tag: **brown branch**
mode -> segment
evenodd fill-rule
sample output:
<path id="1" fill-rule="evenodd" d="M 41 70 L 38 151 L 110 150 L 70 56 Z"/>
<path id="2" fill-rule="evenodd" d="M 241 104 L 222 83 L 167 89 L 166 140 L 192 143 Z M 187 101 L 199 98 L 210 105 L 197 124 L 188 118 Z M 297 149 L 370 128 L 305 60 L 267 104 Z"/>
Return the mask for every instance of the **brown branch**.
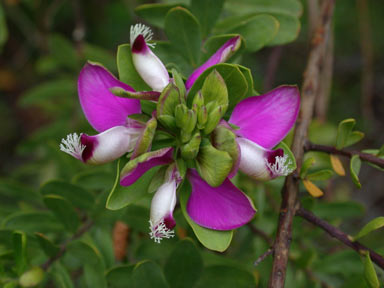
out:
<path id="1" fill-rule="evenodd" d="M 369 162 L 378 166 L 382 168 L 384 168 L 384 159 L 378 157 L 374 155 L 354 150 L 348 151 L 349 150 L 340 149 L 336 149 L 335 147 L 310 143 L 312 142 L 308 141 L 305 143 L 304 150 L 307 151 L 315 151 L 324 152 L 330 154 L 335 154 L 345 156 L 350 158 L 355 155 L 359 155 L 359 158 L 364 161 Z"/>
<path id="2" fill-rule="evenodd" d="M 79 228 L 75 234 L 64 242 L 60 247 L 60 249 L 58 253 L 54 256 L 48 259 L 45 263 L 40 266 L 44 270 L 48 270 L 51 265 L 56 261 L 62 257 L 66 251 L 69 244 L 75 240 L 79 238 L 92 227 L 93 223 L 93 221 L 89 221 Z"/>
<path id="3" fill-rule="evenodd" d="M 283 50 L 283 46 L 277 46 L 272 49 L 268 58 L 267 64 L 266 75 L 264 79 L 264 83 L 263 87 L 264 91 L 268 91 L 272 89 L 275 81 L 276 75 L 277 70 L 279 66 Z"/>
<path id="4" fill-rule="evenodd" d="M 375 263 L 384 270 L 384 257 L 378 254 L 369 248 L 356 241 L 352 241 L 350 236 L 342 231 L 323 220 L 317 217 L 311 212 L 302 208 L 299 208 L 296 213 L 296 215 L 301 217 L 311 223 L 327 232 L 331 237 L 335 238 L 351 248 L 360 254 L 364 254 L 365 252 L 369 251 L 371 259 Z"/>
<path id="5" fill-rule="evenodd" d="M 273 249 L 271 248 L 270 247 L 267 251 L 260 256 L 258 258 L 254 263 L 254 266 L 257 266 L 258 265 L 263 261 L 270 255 L 273 253 Z"/>
<path id="6" fill-rule="evenodd" d="M 269 287 L 278 288 L 284 287 L 285 278 L 291 237 L 292 223 L 296 210 L 297 195 L 299 190 L 299 183 L 297 175 L 300 170 L 304 151 L 303 147 L 305 142 L 309 126 L 312 119 L 313 112 L 316 94 L 318 93 L 320 70 L 323 63 L 324 49 L 327 39 L 329 35 L 331 19 L 333 14 L 334 0 L 325 0 L 322 7 L 317 28 L 311 43 L 311 48 L 306 69 L 304 73 L 304 79 L 302 89 L 302 94 L 301 107 L 297 124 L 295 128 L 292 150 L 296 159 L 298 171 L 286 178 L 282 193 L 282 200 L 276 237 L 274 247 L 274 258 L 271 275 L 269 281 Z"/>

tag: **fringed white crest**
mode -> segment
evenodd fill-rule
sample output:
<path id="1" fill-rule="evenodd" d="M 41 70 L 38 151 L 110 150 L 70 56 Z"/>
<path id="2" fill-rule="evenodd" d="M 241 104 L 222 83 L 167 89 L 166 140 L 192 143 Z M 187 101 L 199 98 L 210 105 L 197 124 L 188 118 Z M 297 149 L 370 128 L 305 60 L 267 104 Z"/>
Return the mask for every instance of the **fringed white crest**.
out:
<path id="1" fill-rule="evenodd" d="M 153 36 L 153 33 L 151 29 L 147 26 L 143 24 L 139 23 L 130 27 L 130 45 L 132 46 L 137 37 L 141 34 L 141 36 L 142 34 L 147 45 L 153 48 L 155 47 L 156 43 L 148 43 L 148 41 L 151 41 Z"/>
<path id="2" fill-rule="evenodd" d="M 149 220 L 151 233 L 150 231 L 149 235 L 152 240 L 153 238 L 156 243 L 160 243 L 163 238 L 167 238 L 167 239 L 171 238 L 175 236 L 173 230 L 168 229 L 163 221 L 156 225 L 155 226 L 151 220 Z"/>
<path id="3" fill-rule="evenodd" d="M 266 162 L 266 164 L 271 171 L 274 175 L 282 176 L 286 176 L 292 172 L 294 170 L 293 169 L 289 167 L 292 163 L 292 162 L 290 159 L 287 163 L 288 155 L 284 155 L 283 157 L 280 156 L 276 156 L 275 159 L 275 163 L 273 164 L 269 163 L 267 159 Z"/>
<path id="4" fill-rule="evenodd" d="M 85 145 L 81 144 L 80 140 L 81 134 L 79 136 L 76 132 L 72 134 L 68 134 L 66 139 L 63 138 L 60 145 L 60 150 L 64 152 L 69 154 L 75 158 L 81 160 L 81 156 L 83 152 L 86 147 Z"/>

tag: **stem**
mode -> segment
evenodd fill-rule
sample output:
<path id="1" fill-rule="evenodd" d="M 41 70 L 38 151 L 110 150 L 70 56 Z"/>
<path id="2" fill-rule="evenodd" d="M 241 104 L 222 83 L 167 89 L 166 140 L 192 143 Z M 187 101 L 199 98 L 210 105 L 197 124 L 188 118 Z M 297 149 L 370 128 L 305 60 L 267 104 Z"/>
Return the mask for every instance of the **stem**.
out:
<path id="1" fill-rule="evenodd" d="M 384 159 L 378 157 L 374 155 L 354 150 L 350 151 L 349 151 L 342 149 L 336 149 L 335 147 L 315 144 L 308 141 L 305 143 L 304 150 L 307 151 L 315 151 L 324 152 L 330 154 L 336 154 L 344 156 L 350 158 L 354 155 L 359 155 L 359 158 L 364 161 L 374 164 L 382 168 L 384 168 Z"/>
<path id="2" fill-rule="evenodd" d="M 274 250 L 271 248 L 270 247 L 267 251 L 260 256 L 258 258 L 254 263 L 254 266 L 257 266 L 258 265 L 263 261 L 270 255 L 272 254 Z"/>
<path id="3" fill-rule="evenodd" d="M 62 257 L 66 251 L 69 244 L 75 240 L 79 238 L 92 227 L 93 223 L 93 221 L 89 221 L 79 228 L 76 233 L 62 244 L 58 253 L 54 256 L 48 259 L 41 267 L 44 270 L 48 270 L 51 265 L 56 261 Z"/>
<path id="4" fill-rule="evenodd" d="M 311 212 L 302 208 L 299 208 L 296 213 L 296 215 L 301 217 L 316 226 L 322 229 L 334 238 L 335 238 L 351 248 L 357 252 L 362 255 L 369 250 L 371 260 L 384 270 L 384 257 L 380 255 L 373 251 L 369 248 L 356 241 L 351 241 L 352 237 L 335 227 L 323 220 L 317 217 Z"/>
<path id="5" fill-rule="evenodd" d="M 272 89 L 275 81 L 276 75 L 277 70 L 280 63 L 281 58 L 283 50 L 283 46 L 277 46 L 272 49 L 268 58 L 266 74 L 264 82 L 263 89 L 264 91 L 268 91 Z"/>
<path id="6" fill-rule="evenodd" d="M 306 69 L 304 73 L 304 79 L 302 87 L 302 102 L 297 124 L 295 128 L 292 151 L 296 159 L 298 170 L 297 172 L 287 177 L 282 192 L 282 200 L 276 237 L 274 247 L 274 259 L 268 288 L 283 288 L 285 280 L 292 229 L 292 223 L 297 207 L 297 196 L 299 189 L 299 181 L 297 175 L 299 174 L 304 153 L 304 146 L 310 122 L 311 122 L 314 108 L 315 99 L 319 89 L 320 71 L 324 61 L 324 51 L 330 31 L 330 25 L 333 13 L 334 0 L 325 0 L 323 3 L 317 27 L 311 43 L 311 49 L 308 60 Z"/>

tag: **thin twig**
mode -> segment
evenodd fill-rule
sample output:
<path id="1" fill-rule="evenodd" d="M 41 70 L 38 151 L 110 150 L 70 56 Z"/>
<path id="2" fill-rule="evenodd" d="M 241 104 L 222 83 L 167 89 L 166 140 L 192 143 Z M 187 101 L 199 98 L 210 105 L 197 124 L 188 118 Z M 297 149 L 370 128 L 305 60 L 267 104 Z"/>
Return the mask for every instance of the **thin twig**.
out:
<path id="1" fill-rule="evenodd" d="M 315 100 L 319 85 L 320 77 L 320 70 L 324 60 L 324 50 L 329 34 L 334 5 L 334 0 L 325 0 L 322 7 L 317 28 L 311 43 L 311 49 L 306 69 L 304 73 L 304 79 L 302 89 L 302 96 L 301 107 L 296 127 L 295 128 L 292 150 L 296 159 L 298 169 L 296 175 L 300 172 L 304 151 L 303 147 L 305 142 L 309 126 L 312 118 Z M 282 193 L 282 200 L 276 237 L 274 247 L 274 258 L 271 275 L 269 281 L 269 287 L 274 288 L 283 288 L 284 286 L 292 228 L 292 222 L 297 208 L 297 196 L 299 189 L 299 179 L 293 175 L 289 175 L 286 179 Z"/>
<path id="2" fill-rule="evenodd" d="M 268 58 L 266 73 L 266 75 L 264 79 L 264 83 L 263 87 L 264 91 L 268 91 L 272 89 L 273 88 L 276 76 L 276 73 L 278 69 L 283 50 L 283 46 L 277 46 L 272 49 Z"/>
<path id="3" fill-rule="evenodd" d="M 254 266 L 257 266 L 258 265 L 263 261 L 270 255 L 273 253 L 273 249 L 271 248 L 270 247 L 267 251 L 260 256 L 258 258 L 254 263 Z"/>
<path id="4" fill-rule="evenodd" d="M 304 150 L 307 151 L 315 151 L 324 152 L 330 154 L 335 154 L 345 156 L 350 158 L 355 155 L 359 155 L 359 158 L 364 161 L 369 162 L 378 166 L 382 168 L 384 168 L 384 159 L 378 157 L 374 155 L 354 150 L 349 151 L 349 150 L 340 149 L 336 149 L 335 147 L 311 143 L 310 141 L 307 141 L 304 146 Z"/>
<path id="5" fill-rule="evenodd" d="M 54 256 L 48 259 L 45 263 L 40 266 L 44 270 L 48 270 L 51 265 L 56 261 L 62 257 L 66 251 L 69 244 L 75 240 L 79 238 L 92 227 L 93 223 L 93 221 L 89 221 L 79 228 L 75 234 L 64 242 L 60 247 L 60 249 L 58 253 Z"/>
<path id="6" fill-rule="evenodd" d="M 383 269 L 384 269 L 384 257 L 378 254 L 369 248 L 356 241 L 352 241 L 352 237 L 347 234 L 323 220 L 317 217 L 311 212 L 302 208 L 299 208 L 296 213 L 296 215 L 301 217 L 309 222 L 322 229 L 330 235 L 343 243 L 362 255 L 368 251 L 373 262 Z"/>

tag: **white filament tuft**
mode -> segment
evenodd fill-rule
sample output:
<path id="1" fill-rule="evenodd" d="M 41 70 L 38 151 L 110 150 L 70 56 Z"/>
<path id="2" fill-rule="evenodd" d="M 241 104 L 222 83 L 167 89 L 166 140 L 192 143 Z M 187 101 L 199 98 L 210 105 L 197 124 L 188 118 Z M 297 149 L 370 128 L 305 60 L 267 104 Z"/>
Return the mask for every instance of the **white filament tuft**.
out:
<path id="1" fill-rule="evenodd" d="M 60 145 L 60 150 L 64 152 L 69 154 L 75 158 L 81 160 L 81 156 L 83 152 L 86 147 L 85 145 L 81 144 L 80 140 L 81 134 L 77 136 L 77 132 L 72 134 L 68 134 L 66 139 L 63 138 Z"/>
<path id="2" fill-rule="evenodd" d="M 151 220 L 149 220 L 151 232 L 149 234 L 151 239 L 154 239 L 154 242 L 159 243 L 160 243 L 163 238 L 167 238 L 167 239 L 171 238 L 175 236 L 173 230 L 168 229 L 163 221 L 156 225 L 155 226 Z"/>
<path id="3" fill-rule="evenodd" d="M 266 164 L 271 171 L 274 175 L 282 176 L 286 176 L 292 172 L 293 170 L 294 169 L 288 167 L 292 164 L 292 161 L 290 159 L 287 163 L 288 155 L 284 155 L 283 157 L 279 156 L 276 156 L 275 159 L 275 163 L 273 164 L 269 163 L 267 159 L 266 162 Z"/>
<path id="4" fill-rule="evenodd" d="M 153 33 L 151 29 L 147 26 L 143 24 L 139 23 L 130 27 L 130 45 L 132 46 L 134 42 L 139 35 L 143 35 L 146 44 L 152 48 L 154 48 L 156 43 L 148 43 L 148 41 L 151 41 L 153 36 Z"/>

